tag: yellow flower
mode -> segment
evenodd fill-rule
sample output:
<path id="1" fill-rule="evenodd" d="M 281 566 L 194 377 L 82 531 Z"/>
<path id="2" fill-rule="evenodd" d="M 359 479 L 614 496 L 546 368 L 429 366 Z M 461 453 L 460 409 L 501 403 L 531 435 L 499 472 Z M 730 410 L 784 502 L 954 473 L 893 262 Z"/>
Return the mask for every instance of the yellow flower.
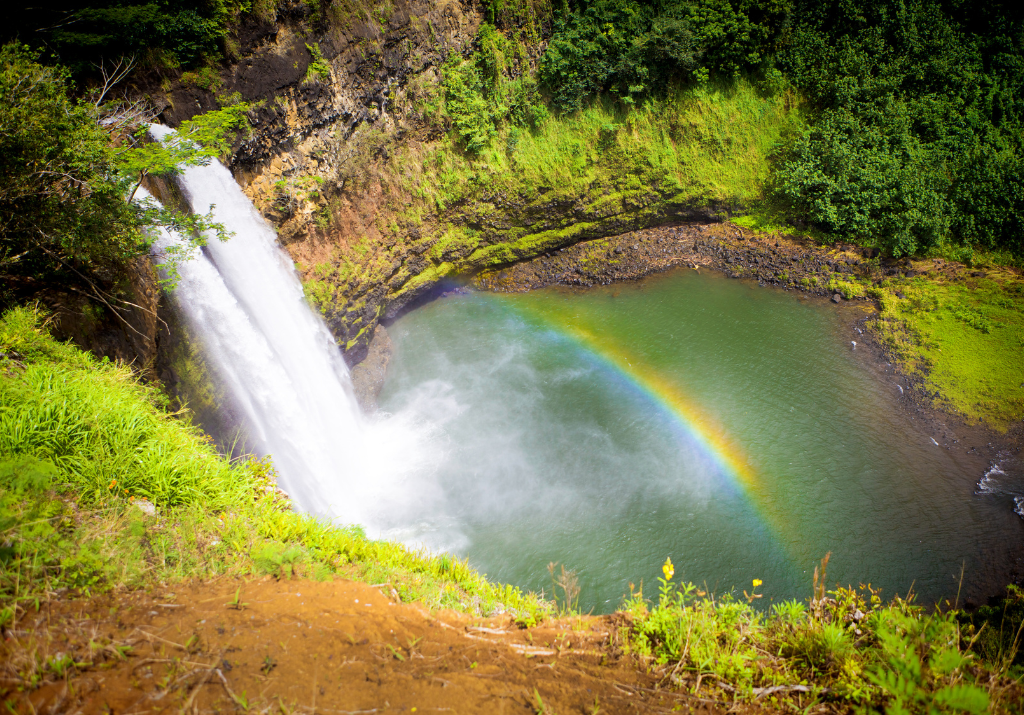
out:
<path id="1" fill-rule="evenodd" d="M 753 587 L 756 588 L 762 585 L 763 581 L 760 579 L 753 579 Z"/>
<path id="2" fill-rule="evenodd" d="M 674 567 L 669 556 L 664 564 L 662 568 L 664 576 L 666 581 L 670 581 L 674 574 Z"/>

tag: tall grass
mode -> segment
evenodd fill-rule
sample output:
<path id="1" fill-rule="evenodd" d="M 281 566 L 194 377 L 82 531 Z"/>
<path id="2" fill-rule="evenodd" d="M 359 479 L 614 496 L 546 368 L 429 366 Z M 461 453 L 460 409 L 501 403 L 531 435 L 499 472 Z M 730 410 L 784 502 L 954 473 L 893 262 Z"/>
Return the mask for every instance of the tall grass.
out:
<path id="1" fill-rule="evenodd" d="M 217 453 L 208 439 L 182 413 L 168 414 L 163 396 L 154 388 L 140 383 L 130 369 L 89 355 L 49 337 L 39 311 L 20 307 L 0 318 L 0 524 L 5 544 L 0 550 L 0 621 L 15 617 L 18 608 L 62 589 L 96 589 L 228 574 L 303 575 L 320 579 L 343 575 L 391 584 L 401 598 L 483 614 L 502 609 L 531 621 L 549 608 L 543 600 L 510 587 L 490 583 L 458 558 L 413 552 L 398 543 L 368 540 L 358 526 L 344 526 L 293 511 L 273 485 L 274 475 L 268 462 L 251 459 L 230 461 Z M 159 512 L 151 517 L 133 504 L 140 498 L 154 503 Z"/>
<path id="2" fill-rule="evenodd" d="M 550 116 L 533 130 L 507 126 L 478 156 L 461 151 L 450 136 L 431 146 L 411 147 L 396 154 L 391 169 L 402 190 L 417 199 L 419 210 L 441 210 L 477 198 L 485 201 L 497 191 L 512 197 L 548 201 L 561 198 L 581 201 L 599 213 L 623 208 L 623 197 L 607 198 L 607 194 L 652 195 L 649 200 L 744 205 L 760 197 L 768 171 L 768 158 L 785 133 L 797 129 L 803 121 L 793 95 L 762 96 L 753 85 L 743 79 L 724 85 L 670 90 L 664 98 L 649 100 L 639 107 L 627 106 L 604 96 L 574 115 Z"/>
<path id="3" fill-rule="evenodd" d="M 109 363 L 97 365 L 91 370 L 47 362 L 26 365 L 16 380 L 0 380 L 0 454 L 20 453 L 51 461 L 59 470 L 67 488 L 75 490 L 85 503 L 97 503 L 107 495 L 144 497 L 163 507 L 203 502 L 213 509 L 221 509 L 240 500 L 245 490 L 244 480 L 238 477 L 238 470 L 210 451 L 203 435 L 183 420 L 175 418 L 155 408 L 152 390 L 139 384 L 130 373 Z"/>

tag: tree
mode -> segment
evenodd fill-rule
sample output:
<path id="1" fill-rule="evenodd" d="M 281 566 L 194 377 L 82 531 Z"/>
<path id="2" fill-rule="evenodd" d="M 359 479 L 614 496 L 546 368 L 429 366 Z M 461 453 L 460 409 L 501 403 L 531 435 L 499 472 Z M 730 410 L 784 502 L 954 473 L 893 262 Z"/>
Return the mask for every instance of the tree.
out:
<path id="1" fill-rule="evenodd" d="M 202 115 L 184 124 L 177 138 L 166 144 L 141 142 L 149 117 L 138 105 L 110 99 L 108 85 L 90 101 L 70 99 L 68 71 L 42 65 L 34 52 L 17 43 L 0 47 L 0 273 L 7 287 L 6 301 L 16 292 L 35 292 L 39 287 L 61 283 L 86 284 L 90 294 L 108 304 L 97 284 L 104 282 L 97 276 L 116 274 L 128 261 L 147 252 L 151 241 L 145 229 L 155 224 L 176 227 L 196 244 L 201 242 L 202 231 L 212 229 L 223 235 L 225 230 L 207 216 L 185 215 L 149 202 L 131 200 L 140 182 L 149 174 L 171 174 L 184 165 L 201 164 L 226 151 L 236 129 L 245 125 L 246 104 Z M 124 73 L 115 69 L 112 78 Z"/>

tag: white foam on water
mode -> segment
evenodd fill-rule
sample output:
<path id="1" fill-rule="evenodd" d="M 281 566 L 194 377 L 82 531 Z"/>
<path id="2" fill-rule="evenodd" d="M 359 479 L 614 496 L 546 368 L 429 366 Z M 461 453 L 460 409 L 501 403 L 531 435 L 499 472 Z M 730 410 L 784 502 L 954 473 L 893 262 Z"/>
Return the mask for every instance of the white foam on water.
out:
<path id="1" fill-rule="evenodd" d="M 978 482 L 976 493 L 1006 497 L 1012 497 L 1014 502 L 1014 511 L 1024 519 L 1024 484 L 1019 477 L 1014 474 L 1015 470 L 1011 459 L 1010 473 L 1006 471 L 1002 462 L 993 463 Z"/>
<path id="2" fill-rule="evenodd" d="M 309 308 L 292 262 L 277 242 L 275 231 L 257 212 L 227 169 L 216 160 L 206 166 L 186 168 L 176 181 L 195 213 L 209 212 L 234 235 L 224 242 L 211 235 L 200 255 L 182 263 L 172 298 L 229 396 L 253 447 L 261 454 L 270 454 L 282 487 L 300 509 L 346 523 L 361 524 L 374 536 L 417 522 L 419 516 L 442 510 L 443 495 L 434 476 L 445 455 L 442 427 L 422 411 L 366 418 L 358 407 L 345 361 L 322 319 Z M 183 241 L 180 236 L 160 228 L 154 248 L 157 253 Z M 455 532 L 431 537 L 431 547 L 442 548 L 461 537 Z M 159 140 L 171 134 L 173 130 L 154 124 L 150 132 Z"/>
<path id="3" fill-rule="evenodd" d="M 998 494 L 1005 493 L 1004 486 L 1000 478 L 1006 476 L 1005 472 L 998 463 L 992 465 L 984 474 L 977 484 L 978 488 L 976 493 L 983 494 Z"/>

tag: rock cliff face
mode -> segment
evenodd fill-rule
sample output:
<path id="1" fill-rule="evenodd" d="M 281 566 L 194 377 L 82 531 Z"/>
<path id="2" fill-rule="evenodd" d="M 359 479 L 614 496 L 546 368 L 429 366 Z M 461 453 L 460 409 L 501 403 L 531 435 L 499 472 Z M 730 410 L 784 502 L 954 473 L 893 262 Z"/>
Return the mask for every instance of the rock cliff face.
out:
<path id="1" fill-rule="evenodd" d="M 98 356 L 126 362 L 143 371 L 151 371 L 156 358 L 159 328 L 161 320 L 158 316 L 159 290 L 153 269 L 148 259 L 140 258 L 132 262 L 125 273 L 102 285 L 90 283 L 89 289 L 71 292 L 48 289 L 36 295 L 37 299 L 51 311 L 53 318 L 52 331 L 59 340 L 72 340 L 82 348 Z"/>
<path id="2" fill-rule="evenodd" d="M 238 100 L 254 103 L 251 134 L 237 143 L 230 163 L 237 179 L 259 210 L 277 227 L 280 239 L 296 263 L 312 303 L 320 308 L 351 365 L 363 359 L 377 324 L 428 292 L 447 276 L 518 261 L 586 239 L 601 237 L 678 218 L 709 217 L 708 211 L 666 201 L 674 190 L 644 187 L 646 197 L 632 205 L 597 186 L 595 196 L 567 196 L 542 185 L 526 197 L 488 190 L 484 179 L 472 202 L 445 203 L 417 185 L 434 147 L 443 141 L 449 127 L 441 107 L 441 67 L 450 55 L 470 53 L 483 18 L 482 6 L 470 0 L 399 0 L 365 7 L 356 1 L 332 4 L 330 16 L 313 16 L 303 2 L 284 4 L 273 21 L 250 19 L 237 29 L 236 58 L 215 76 L 211 72 L 152 77 L 145 89 L 172 126 L 198 113 Z M 534 65 L 543 45 L 540 40 L 524 44 Z"/>
<path id="3" fill-rule="evenodd" d="M 451 53 L 468 53 L 482 19 L 481 9 L 472 1 L 395 0 L 380 7 L 358 3 L 334 3 L 328 16 L 314 16 L 301 1 L 282 4 L 274 21 L 251 18 L 237 29 L 236 59 L 216 74 L 167 72 L 149 78 L 142 88 L 156 104 L 162 121 L 173 126 L 197 114 L 239 100 L 254 103 L 251 134 L 236 145 L 230 168 L 256 206 L 278 229 L 281 242 L 292 255 L 304 279 L 313 275 L 316 265 L 331 261 L 336 252 L 359 244 L 366 270 L 356 272 L 338 285 L 357 308 L 326 316 L 351 364 L 362 359 L 379 317 L 384 313 L 397 287 L 381 279 L 380 265 L 408 265 L 407 279 L 421 270 L 415 245 L 420 236 L 411 231 L 406 245 L 383 245 L 379 222 L 382 194 L 372 180 L 372 166 L 390 146 L 411 134 L 424 138 L 415 106 L 418 91 L 438 85 L 439 67 Z"/>

